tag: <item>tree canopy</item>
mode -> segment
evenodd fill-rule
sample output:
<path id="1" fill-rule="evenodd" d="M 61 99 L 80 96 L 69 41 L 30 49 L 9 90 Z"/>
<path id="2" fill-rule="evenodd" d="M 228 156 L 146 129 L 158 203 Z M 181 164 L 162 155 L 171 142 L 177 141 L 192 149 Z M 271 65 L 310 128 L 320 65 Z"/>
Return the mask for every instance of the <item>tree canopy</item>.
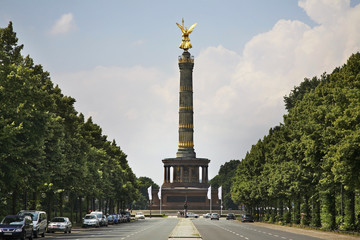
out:
<path id="1" fill-rule="evenodd" d="M 284 123 L 271 129 L 267 135 L 252 147 L 238 166 L 231 189 L 232 199 L 239 204 L 243 204 L 258 217 L 270 221 L 280 221 L 284 223 L 298 223 L 320 227 L 327 229 L 337 229 L 352 230 L 356 228 L 356 222 L 355 213 L 360 211 L 359 201 L 360 179 L 360 52 L 351 56 L 345 65 L 337 68 L 330 74 L 325 73 L 319 78 L 306 79 L 288 95 L 284 97 L 285 105 L 288 112 L 284 117 Z"/>
<path id="2" fill-rule="evenodd" d="M 35 65 L 33 60 L 29 57 L 20 55 L 24 45 L 19 45 L 11 21 L 8 26 L 0 29 L 0 190 L 0 215 L 14 214 L 21 209 L 41 209 L 46 210 L 50 216 L 55 212 L 63 213 L 64 209 L 73 216 L 73 212 L 81 219 L 83 211 L 102 209 L 115 212 L 122 208 L 128 207 L 139 195 L 137 178 L 128 164 L 126 155 L 114 141 L 108 141 L 100 126 L 94 123 L 91 118 L 85 120 L 83 114 L 77 112 L 74 107 L 75 99 L 71 97 L 63 95 L 60 88 L 54 85 L 48 72 L 44 71 L 42 65 Z"/>

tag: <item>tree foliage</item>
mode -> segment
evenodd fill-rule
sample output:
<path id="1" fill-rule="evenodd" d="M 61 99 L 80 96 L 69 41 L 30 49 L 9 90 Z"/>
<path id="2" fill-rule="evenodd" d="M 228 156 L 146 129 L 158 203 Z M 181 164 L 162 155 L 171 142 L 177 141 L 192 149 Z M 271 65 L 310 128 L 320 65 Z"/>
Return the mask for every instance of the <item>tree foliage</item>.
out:
<path id="1" fill-rule="evenodd" d="M 237 167 L 240 162 L 239 160 L 232 160 L 228 162 L 227 162 L 223 165 L 221 165 L 218 174 L 214 178 L 210 180 L 210 183 L 213 188 L 218 188 L 222 185 L 223 199 L 223 203 L 224 209 L 232 209 L 236 210 L 238 209 L 238 205 L 233 202 L 231 198 L 230 188 L 232 183 L 232 179 L 235 173 Z"/>
<path id="2" fill-rule="evenodd" d="M 360 52 L 352 55 L 344 66 L 337 68 L 330 74 L 323 74 L 320 79 L 315 77 L 311 80 L 307 79 L 292 91 L 289 96 L 284 97 L 285 105 L 288 112 L 284 117 L 284 124 L 271 129 L 265 137 L 252 147 L 238 166 L 231 189 L 232 199 L 239 204 L 245 204 L 249 210 L 269 221 L 280 221 L 284 223 L 297 223 L 316 226 L 326 229 L 335 229 L 352 230 L 356 228 L 356 210 L 360 211 L 359 201 L 360 179 Z"/>
<path id="3" fill-rule="evenodd" d="M 91 118 L 85 120 L 83 115 L 78 113 L 74 107 L 75 99 L 63 95 L 59 87 L 53 84 L 48 73 L 44 71 L 41 65 L 35 65 L 30 56 L 22 57 L 21 52 L 23 45 L 17 45 L 18 40 L 11 23 L 5 28 L 0 28 L 0 190 L 0 215 L 14 214 L 21 209 L 42 209 L 47 211 L 50 216 L 57 213 L 63 215 L 64 209 L 74 219 L 73 212 L 79 222 L 84 211 L 98 209 L 115 212 L 130 205 L 132 201 L 138 198 L 139 194 L 137 179 L 128 164 L 127 157 L 116 143 L 107 140 L 107 136 L 103 135 L 101 127 L 94 123 Z"/>

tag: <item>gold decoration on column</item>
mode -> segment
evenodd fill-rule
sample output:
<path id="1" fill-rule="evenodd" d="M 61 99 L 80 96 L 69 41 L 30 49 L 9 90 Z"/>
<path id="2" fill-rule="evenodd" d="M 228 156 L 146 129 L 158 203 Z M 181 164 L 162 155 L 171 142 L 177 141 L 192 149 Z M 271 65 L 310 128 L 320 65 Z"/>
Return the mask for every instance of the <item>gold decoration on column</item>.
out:
<path id="1" fill-rule="evenodd" d="M 186 142 L 179 142 L 178 146 L 181 147 L 194 147 L 194 145 L 192 141 L 188 141 Z"/>
<path id="2" fill-rule="evenodd" d="M 180 48 L 185 50 L 186 51 L 191 48 L 192 48 L 192 46 L 190 42 L 189 34 L 193 31 L 194 27 L 198 24 L 197 23 L 193 24 L 188 30 L 184 25 L 184 19 L 182 19 L 182 25 L 176 23 L 179 28 L 181 29 L 182 33 L 182 41 L 179 47 Z"/>

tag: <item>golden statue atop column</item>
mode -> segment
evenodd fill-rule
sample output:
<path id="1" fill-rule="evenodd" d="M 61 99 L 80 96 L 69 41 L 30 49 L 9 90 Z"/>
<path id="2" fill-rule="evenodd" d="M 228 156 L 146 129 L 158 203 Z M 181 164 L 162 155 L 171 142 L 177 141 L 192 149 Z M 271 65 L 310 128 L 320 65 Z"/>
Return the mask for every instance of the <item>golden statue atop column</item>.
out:
<path id="1" fill-rule="evenodd" d="M 193 31 L 194 27 L 198 24 L 197 23 L 193 24 L 188 30 L 184 25 L 184 19 L 182 19 L 182 25 L 176 23 L 177 25 L 181 30 L 183 34 L 182 35 L 182 41 L 179 47 L 180 48 L 185 50 L 186 51 L 191 48 L 192 48 L 192 46 L 190 42 L 189 34 Z"/>

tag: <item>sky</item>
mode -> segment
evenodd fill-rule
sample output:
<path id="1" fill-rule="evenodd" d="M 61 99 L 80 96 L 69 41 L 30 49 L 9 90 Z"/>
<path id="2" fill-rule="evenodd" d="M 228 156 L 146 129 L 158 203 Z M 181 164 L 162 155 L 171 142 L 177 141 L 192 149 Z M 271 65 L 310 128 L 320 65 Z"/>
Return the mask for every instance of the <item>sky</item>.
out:
<path id="1" fill-rule="evenodd" d="M 318 76 L 344 64 L 351 54 L 360 51 L 360 0 L 210 0 L 157 1 L 139 0 L 0 0 L 0 27 L 6 27 L 11 20 L 20 44 L 24 44 L 23 55 L 29 55 L 49 73 L 53 82 L 60 87 L 63 93 L 76 99 L 75 108 L 100 126 L 110 142 L 114 139 L 126 154 L 130 165 L 137 177 L 144 176 L 150 177 L 160 186 L 163 182 L 163 159 L 176 157 L 178 138 L 179 73 L 177 58 L 184 51 L 178 48 L 181 42 L 181 30 L 176 26 L 183 18 L 187 27 L 197 23 L 190 37 L 193 48 L 188 51 L 196 58 L 193 73 L 194 109 L 194 146 L 197 157 L 210 159 L 209 178 L 216 176 L 221 165 L 233 159 L 241 160 L 257 141 L 267 135 L 270 128 L 282 124 L 285 111 L 283 97 L 287 95 L 306 78 Z"/>

